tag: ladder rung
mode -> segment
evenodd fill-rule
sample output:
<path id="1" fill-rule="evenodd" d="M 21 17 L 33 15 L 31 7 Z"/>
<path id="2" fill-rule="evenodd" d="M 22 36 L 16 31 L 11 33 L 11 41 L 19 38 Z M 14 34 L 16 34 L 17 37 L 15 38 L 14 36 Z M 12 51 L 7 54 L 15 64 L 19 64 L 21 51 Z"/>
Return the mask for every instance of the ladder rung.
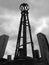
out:
<path id="1" fill-rule="evenodd" d="M 28 21 L 28 19 L 25 20 Z"/>
<path id="2" fill-rule="evenodd" d="M 24 44 L 23 44 L 18 47 L 20 47 L 24 45 L 26 44 Z M 25 43 L 28 44 L 32 43 L 30 42 Z"/>
<path id="3" fill-rule="evenodd" d="M 27 24 L 26 26 L 28 26 Z"/>
<path id="4" fill-rule="evenodd" d="M 32 42 L 27 42 L 27 44 L 30 44 Z"/>
<path id="5" fill-rule="evenodd" d="M 20 37 L 23 38 L 23 36 Z"/>

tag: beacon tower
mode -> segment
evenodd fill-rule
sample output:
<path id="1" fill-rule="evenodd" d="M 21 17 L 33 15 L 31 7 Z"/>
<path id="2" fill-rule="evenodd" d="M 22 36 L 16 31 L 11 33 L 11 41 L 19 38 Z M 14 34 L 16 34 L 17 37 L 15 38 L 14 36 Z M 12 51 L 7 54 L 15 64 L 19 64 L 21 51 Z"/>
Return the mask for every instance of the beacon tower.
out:
<path id="1" fill-rule="evenodd" d="M 32 52 L 33 55 L 34 48 L 32 38 L 31 31 L 31 27 L 29 21 L 28 12 L 29 14 L 28 10 L 29 12 L 29 5 L 26 3 L 22 3 L 24 4 L 21 4 L 19 8 L 21 11 L 21 17 L 19 29 L 18 35 L 16 48 L 15 53 L 15 58 L 19 57 L 20 56 L 26 57 L 27 55 L 27 44 L 31 44 Z M 30 41 L 29 43 L 27 40 L 27 29 L 29 31 Z"/>

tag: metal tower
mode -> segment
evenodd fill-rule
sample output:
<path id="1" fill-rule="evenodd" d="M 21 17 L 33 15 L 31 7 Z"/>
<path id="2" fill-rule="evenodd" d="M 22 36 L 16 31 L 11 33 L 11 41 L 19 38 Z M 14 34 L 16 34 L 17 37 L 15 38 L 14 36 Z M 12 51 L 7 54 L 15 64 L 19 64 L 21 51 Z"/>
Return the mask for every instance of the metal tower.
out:
<path id="1" fill-rule="evenodd" d="M 34 47 L 33 49 L 33 44 L 31 32 L 31 27 L 30 26 L 28 14 L 29 6 L 27 3 L 24 3 L 20 5 L 21 14 L 21 18 L 19 30 L 18 35 L 16 48 L 15 54 L 15 58 L 14 59 L 19 56 L 21 56 L 26 57 L 27 55 L 27 44 L 31 43 L 29 44 L 31 44 L 32 52 L 33 55 Z M 27 29 L 29 30 L 30 40 L 30 42 L 28 42 L 27 41 Z M 22 43 L 21 41 L 22 38 Z M 29 28 L 27 28 L 27 27 L 28 27 Z M 20 45 L 20 43 L 21 43 L 21 44 Z"/>

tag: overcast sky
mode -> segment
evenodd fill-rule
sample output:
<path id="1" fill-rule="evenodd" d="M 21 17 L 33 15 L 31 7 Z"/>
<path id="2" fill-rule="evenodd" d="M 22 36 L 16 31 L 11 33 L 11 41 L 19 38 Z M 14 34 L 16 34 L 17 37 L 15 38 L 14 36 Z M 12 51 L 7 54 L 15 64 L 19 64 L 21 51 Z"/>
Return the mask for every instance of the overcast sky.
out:
<path id="1" fill-rule="evenodd" d="M 49 0 L 0 0 L 0 35 L 5 34 L 9 35 L 10 37 L 6 48 L 5 55 L 5 56 L 9 54 L 10 54 L 14 55 L 16 46 L 17 37 L 20 20 L 21 15 L 20 17 L 21 13 L 21 11 L 19 9 L 20 4 L 25 2 L 28 3 L 29 7 L 30 5 L 29 14 L 29 18 L 32 32 L 32 36 L 34 43 L 35 49 L 39 48 L 38 47 L 38 43 L 36 34 L 40 32 L 44 33 L 47 37 L 47 38 L 49 42 L 49 29 L 48 31 L 49 27 Z"/>

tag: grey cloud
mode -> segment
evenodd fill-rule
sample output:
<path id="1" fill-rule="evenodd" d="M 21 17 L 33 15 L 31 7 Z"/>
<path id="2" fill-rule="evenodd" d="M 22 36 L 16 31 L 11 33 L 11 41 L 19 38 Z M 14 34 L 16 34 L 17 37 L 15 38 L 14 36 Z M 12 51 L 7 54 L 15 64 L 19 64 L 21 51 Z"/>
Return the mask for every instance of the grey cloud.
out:
<path id="1" fill-rule="evenodd" d="M 30 8 L 30 13 L 32 17 L 34 17 L 38 18 L 42 16 L 49 16 L 49 0 L 0 0 L 0 6 L 3 7 L 7 8 L 8 9 L 14 10 L 18 12 L 20 11 L 19 8 L 20 4 L 24 2 L 27 2 L 29 4 Z"/>
<path id="2" fill-rule="evenodd" d="M 5 7 L 10 9 L 19 10 L 19 8 L 20 4 L 26 1 L 27 0 L 0 0 L 0 6 Z"/>
<path id="3" fill-rule="evenodd" d="M 29 0 L 30 8 L 30 10 L 31 14 L 30 12 L 31 16 L 33 16 L 38 18 L 44 16 L 49 16 L 49 0 L 36 0 L 32 2 L 32 0 L 31 1 Z"/>

